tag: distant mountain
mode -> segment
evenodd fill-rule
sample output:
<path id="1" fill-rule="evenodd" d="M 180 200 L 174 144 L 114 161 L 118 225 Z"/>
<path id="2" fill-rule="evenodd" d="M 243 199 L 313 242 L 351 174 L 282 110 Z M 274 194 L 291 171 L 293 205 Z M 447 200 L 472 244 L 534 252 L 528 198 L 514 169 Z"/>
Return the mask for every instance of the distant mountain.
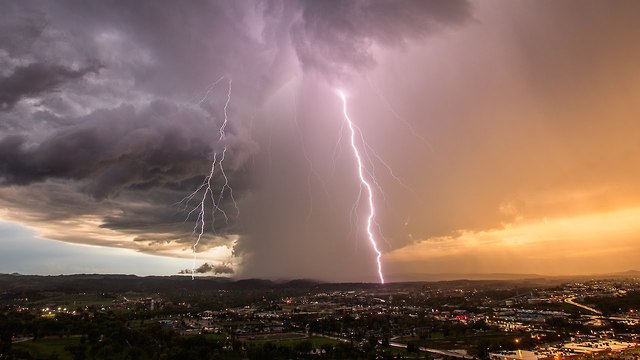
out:
<path id="1" fill-rule="evenodd" d="M 329 283 L 306 279 L 284 280 L 275 281 L 262 279 L 241 279 L 237 280 L 224 277 L 198 277 L 194 280 L 189 276 L 144 276 L 113 274 L 82 274 L 49 276 L 13 274 L 0 274 L 0 295 L 19 292 L 42 291 L 80 292 L 143 292 L 188 293 L 222 290 L 248 291 L 274 289 L 296 289 L 300 290 L 315 289 L 337 290 L 370 289 L 383 287 L 389 290 L 407 283 L 439 283 L 437 285 L 466 286 L 501 283 L 505 286 L 509 284 L 525 285 L 552 285 L 570 281 L 585 281 L 595 279 L 640 278 L 640 271 L 630 270 L 624 272 L 588 275 L 554 276 L 531 274 L 490 273 L 480 274 L 457 274 L 453 273 L 433 274 L 399 274 L 386 276 L 391 282 L 384 285 L 373 283 Z"/>
<path id="2" fill-rule="evenodd" d="M 289 289 L 306 289 L 316 286 L 319 282 L 305 279 L 284 281 L 275 281 L 260 279 L 249 279 L 235 280 L 224 277 L 196 277 L 193 281 L 190 276 L 145 276 L 109 274 L 84 274 L 51 276 L 8 274 L 0 274 L 0 294 L 4 292 L 27 291 L 37 290 L 42 291 L 83 292 L 125 292 L 129 291 L 142 292 L 193 292 L 217 290 L 240 290 Z"/>

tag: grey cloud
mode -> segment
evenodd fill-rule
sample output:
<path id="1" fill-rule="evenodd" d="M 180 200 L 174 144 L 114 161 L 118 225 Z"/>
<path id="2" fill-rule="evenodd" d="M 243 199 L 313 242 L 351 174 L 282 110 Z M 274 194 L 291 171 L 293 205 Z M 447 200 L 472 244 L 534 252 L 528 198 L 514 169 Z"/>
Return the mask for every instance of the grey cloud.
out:
<path id="1" fill-rule="evenodd" d="M 0 110 L 6 111 L 11 110 L 17 102 L 26 97 L 33 97 L 56 90 L 63 84 L 67 82 L 77 80 L 89 73 L 97 73 L 100 67 L 99 65 L 91 65 L 75 70 L 59 65 L 54 65 L 38 63 L 34 63 L 28 65 L 15 68 L 11 74 L 0 79 Z"/>
<path id="2" fill-rule="evenodd" d="M 42 34 L 45 29 L 46 25 L 45 15 L 40 11 L 36 9 L 21 8 L 20 4 L 13 2 L 3 2 L 2 7 L 4 11 L 0 15 L 0 49 L 14 53 L 22 54 L 26 53 L 33 44 Z"/>
<path id="3" fill-rule="evenodd" d="M 125 190 L 116 197 L 101 200 L 97 200 L 83 193 L 80 185 L 63 181 L 49 181 L 22 187 L 0 187 L 0 209 L 11 209 L 8 218 L 14 221 L 36 225 L 41 229 L 43 236 L 69 242 L 129 248 L 142 252 L 156 254 L 166 253 L 166 250 L 188 250 L 194 241 L 193 228 L 193 218 L 187 219 L 189 209 L 171 205 L 184 196 L 184 191 L 161 189 L 150 189 L 143 191 Z M 215 246 L 229 246 L 231 241 L 226 235 L 234 231 L 235 224 L 232 220 L 228 224 L 223 220 L 218 218 L 213 229 L 211 223 L 207 223 L 206 232 L 201 241 L 197 251 L 204 251 Z M 86 225 L 83 219 L 94 219 L 100 221 L 90 233 L 84 232 L 81 228 Z M 110 238 L 118 235 L 127 235 L 128 240 L 119 240 Z M 221 207 L 230 208 L 229 199 L 224 199 Z"/>
<path id="4" fill-rule="evenodd" d="M 75 125 L 61 128 L 36 145 L 30 145 L 27 136 L 12 135 L 0 140 L 0 173 L 5 184 L 27 184 L 52 178 L 79 179 L 91 178 L 87 185 L 90 193 L 99 198 L 115 193 L 125 187 L 139 187 L 160 186 L 185 180 L 204 172 L 204 164 L 215 143 L 214 139 L 221 120 L 215 118 L 211 120 L 206 112 L 157 100 L 141 110 L 125 105 L 115 109 L 96 111 Z M 230 135 L 228 143 L 239 148 L 244 144 Z"/>
<path id="5" fill-rule="evenodd" d="M 375 63 L 372 47 L 398 47 L 469 19 L 471 6 L 465 1 L 264 1 L 260 2 L 202 1 L 190 3 L 146 1 L 44 2 L 26 0 L 9 8 L 11 40 L 0 55 L 13 65 L 13 73 L 3 75 L 10 80 L 0 98 L 10 105 L 1 113 L 0 156 L 1 203 L 12 210 L 14 220 L 32 224 L 62 224 L 89 217 L 97 228 L 131 236 L 131 244 L 113 243 L 152 253 L 161 253 L 165 248 L 178 247 L 187 251 L 192 242 L 193 218 L 185 222 L 186 212 L 174 204 L 198 186 L 209 169 L 212 152 L 228 144 L 228 174 L 241 209 L 241 218 L 227 223 L 220 217 L 210 224 L 198 250 L 229 243 L 231 238 L 238 238 L 236 253 L 247 258 L 245 274 L 270 277 L 299 271 L 300 276 L 337 277 L 350 265 L 361 269 L 350 274 L 354 280 L 369 272 L 369 256 L 360 256 L 356 262 L 341 253 L 349 230 L 350 189 L 339 192 L 337 208 L 347 208 L 344 214 L 315 197 L 314 215 L 308 225 L 300 219 L 307 215 L 308 183 L 305 160 L 301 160 L 296 135 L 269 128 L 288 116 L 268 103 L 290 96 L 278 91 L 299 72 L 298 64 L 307 73 L 318 73 L 330 80 L 355 71 L 366 70 Z M 224 82 L 198 107 L 203 91 L 222 74 L 234 79 L 226 143 L 217 143 L 217 134 L 227 89 Z M 327 255 L 326 247 L 339 264 L 329 273 L 319 264 L 309 264 L 309 252 Z M 52 238 L 105 245 L 100 239 L 83 239 L 81 232 L 59 231 Z M 74 70 L 92 58 L 102 65 L 99 72 L 87 67 Z M 326 113 L 320 113 L 309 120 L 326 126 Z M 231 198 L 224 197 L 221 207 L 232 209 Z M 273 153 L 269 132 L 277 132 Z M 307 106 L 305 118 L 319 108 Z M 220 191 L 221 179 L 215 177 L 215 191 Z M 27 96 L 37 99 L 33 102 L 18 101 Z M 343 180 L 331 184 L 342 189 Z M 18 75 L 30 68 L 31 76 Z"/>
<path id="6" fill-rule="evenodd" d="M 321 1 L 306 0 L 301 2 L 302 13 L 299 21 L 294 24 L 291 30 L 291 36 L 298 57 L 305 70 L 317 71 L 331 78 L 347 75 L 356 70 L 372 66 L 375 62 L 372 52 L 372 46 L 376 44 L 386 46 L 401 46 L 409 40 L 423 37 L 443 28 L 463 23 L 469 19 L 471 11 L 469 3 L 464 0 L 415 1 L 411 0 L 393 1 L 386 0 L 378 1 L 368 1 L 364 0 L 348 1 L 335 0 Z"/>
<path id="7" fill-rule="evenodd" d="M 226 264 L 213 265 L 206 262 L 200 266 L 193 271 L 198 274 L 204 274 L 208 273 L 219 274 L 233 274 L 234 272 L 233 268 Z M 179 271 L 179 274 L 192 274 L 192 269 L 184 269 Z"/>
<path id="8" fill-rule="evenodd" d="M 89 3 L 65 1 L 55 4 L 28 0 L 8 7 L 2 18 L 0 41 L 0 58 L 13 72 L 3 74 L 1 99 L 7 104 L 0 116 L 0 176 L 3 206 L 12 209 L 13 220 L 33 224 L 51 224 L 44 232 L 55 239 L 134 248 L 140 251 L 160 254 L 166 246 L 188 249 L 193 240 L 193 218 L 184 221 L 190 209 L 175 204 L 198 186 L 209 169 L 212 152 L 228 146 L 226 170 L 239 200 L 250 183 L 245 161 L 258 147 L 247 135 L 248 113 L 256 111 L 269 89 L 258 89 L 255 79 L 270 79 L 272 88 L 281 83 L 267 70 L 274 55 L 264 56 L 265 48 L 240 25 L 245 12 L 254 5 L 232 1 L 197 2 L 189 5 L 146 1 L 131 3 L 108 1 Z M 102 229 L 132 236 L 132 244 L 103 241 L 81 231 L 61 231 L 57 224 L 73 222 L 82 218 L 94 218 Z M 197 106 L 203 90 L 221 74 L 231 75 L 234 83 L 233 97 L 228 110 L 230 118 L 224 142 L 217 142 L 227 82 L 214 90 L 206 101 Z M 227 235 L 237 226 L 233 220 L 225 222 L 220 216 L 208 224 L 199 251 L 228 243 Z M 75 81 L 95 69 L 88 66 L 74 72 L 78 64 L 88 64 L 87 59 L 97 59 L 103 67 L 88 81 Z M 228 209 L 232 200 L 226 196 L 218 206 Z M 215 193 L 220 191 L 221 181 L 217 175 L 213 184 Z M 19 102 L 25 95 L 37 99 L 34 103 Z M 279 23 L 277 10 L 273 22 Z"/>

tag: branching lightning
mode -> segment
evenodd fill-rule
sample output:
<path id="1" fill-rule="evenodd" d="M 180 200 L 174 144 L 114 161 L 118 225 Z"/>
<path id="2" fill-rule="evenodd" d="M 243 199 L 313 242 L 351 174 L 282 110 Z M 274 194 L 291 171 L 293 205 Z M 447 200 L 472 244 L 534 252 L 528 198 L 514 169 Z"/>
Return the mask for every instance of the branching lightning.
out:
<path id="1" fill-rule="evenodd" d="M 347 98 L 345 94 L 342 90 L 337 90 L 338 95 L 342 101 L 343 109 L 343 116 L 350 131 L 350 143 L 357 165 L 357 171 L 360 181 L 360 188 L 358 198 L 359 198 L 363 188 L 367 191 L 369 213 L 367 217 L 367 223 L 366 230 L 369 241 L 376 255 L 377 269 L 381 284 L 385 283 L 382 269 L 381 258 L 382 254 L 378 248 L 374 233 L 372 229 L 373 225 L 376 224 L 375 217 L 376 214 L 374 200 L 373 187 L 367 179 L 365 173 L 372 177 L 374 183 L 378 185 L 371 171 L 365 168 L 362 159 L 360 151 L 358 148 L 356 138 L 356 128 L 364 145 L 365 156 L 369 157 L 366 150 L 367 146 L 362 137 L 362 133 L 352 121 L 348 114 Z"/>
<path id="2" fill-rule="evenodd" d="M 203 96 L 197 103 L 199 105 L 206 101 L 217 85 L 225 79 L 228 79 L 228 88 L 223 110 L 223 120 L 218 130 L 218 137 L 217 142 L 222 150 L 215 150 L 212 154 L 210 171 L 196 190 L 181 200 L 179 204 L 184 205 L 185 209 L 189 207 L 189 202 L 196 198 L 200 200 L 188 213 L 187 220 L 192 214 L 198 213 L 192 233 L 196 239 L 192 245 L 193 263 L 191 271 L 192 279 L 195 279 L 197 256 L 197 249 L 208 227 L 207 222 L 211 221 L 211 230 L 216 233 L 215 227 L 216 215 L 221 215 L 224 219 L 225 223 L 229 224 L 229 216 L 221 203 L 227 196 L 232 202 L 238 217 L 240 212 L 224 166 L 224 162 L 229 150 L 228 146 L 225 142 L 226 136 L 226 130 L 229 120 L 228 112 L 232 93 L 232 79 L 222 76 L 210 85 L 206 90 Z M 342 136 L 342 130 L 348 127 L 350 144 L 357 168 L 357 172 L 360 182 L 357 199 L 351 210 L 351 217 L 357 216 L 357 208 L 363 194 L 367 195 L 368 213 L 366 220 L 366 232 L 368 241 L 376 255 L 377 271 L 381 284 L 385 283 L 381 261 L 382 253 L 379 249 L 376 237 L 376 232 L 385 240 L 380 229 L 380 225 L 376 220 L 376 211 L 374 199 L 374 189 L 378 190 L 381 196 L 386 196 L 376 178 L 374 159 L 381 163 L 389 172 L 391 177 L 406 187 L 402 182 L 393 172 L 389 166 L 367 143 L 361 130 L 349 117 L 347 95 L 341 90 L 336 91 L 341 100 L 344 120 L 341 128 L 339 141 L 334 150 L 334 159 Z M 303 154 L 310 167 L 310 172 L 315 174 L 309 157 L 303 148 Z M 220 192 L 214 193 L 215 185 L 214 178 L 218 173 L 220 177 L 218 184 Z"/>
<path id="3" fill-rule="evenodd" d="M 198 188 L 189 195 L 182 199 L 179 203 L 187 208 L 191 200 L 197 197 L 202 191 L 202 197 L 198 204 L 190 210 L 187 216 L 188 220 L 193 213 L 198 213 L 193 230 L 193 234 L 196 238 L 192 246 L 193 259 L 191 273 L 192 279 L 195 279 L 197 256 L 197 248 L 205 232 L 207 220 L 207 209 L 210 202 L 211 206 L 211 228 L 215 234 L 215 222 L 217 213 L 221 214 L 228 225 L 229 220 L 229 216 L 223 208 L 222 203 L 223 199 L 228 195 L 234 205 L 236 212 L 236 218 L 240 212 L 236 201 L 233 195 L 233 190 L 230 185 L 229 180 L 224 168 L 224 163 L 228 148 L 228 144 L 225 144 L 226 133 L 225 132 L 229 120 L 228 111 L 229 105 L 231 101 L 232 85 L 232 81 L 229 77 L 227 95 L 223 110 L 223 121 L 218 131 L 219 135 L 217 142 L 223 146 L 222 151 L 214 151 L 212 155 L 211 167 L 209 173 Z M 223 183 L 217 196 L 214 195 L 214 189 L 213 178 L 218 168 Z M 220 81 L 221 82 L 227 76 L 222 76 L 209 86 L 201 100 L 197 104 L 199 105 L 206 101 L 209 95 Z"/>

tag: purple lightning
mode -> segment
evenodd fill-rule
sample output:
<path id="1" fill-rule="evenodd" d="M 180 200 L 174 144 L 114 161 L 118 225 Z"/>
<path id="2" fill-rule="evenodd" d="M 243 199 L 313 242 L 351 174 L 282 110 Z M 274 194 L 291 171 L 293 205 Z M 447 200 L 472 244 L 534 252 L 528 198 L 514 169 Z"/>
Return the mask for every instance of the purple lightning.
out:
<path id="1" fill-rule="evenodd" d="M 337 90 L 337 94 L 341 98 L 343 106 L 343 115 L 350 131 L 350 142 L 357 165 L 361 185 L 360 190 L 363 186 L 367 190 L 369 209 L 369 214 L 367 218 L 367 225 L 366 229 L 369 241 L 373 249 L 377 255 L 376 259 L 377 263 L 377 268 L 379 277 L 382 284 L 385 282 L 383 277 L 381 259 L 382 254 L 379 250 L 372 229 L 372 227 L 375 222 L 375 209 L 373 197 L 373 190 L 371 185 L 364 176 L 364 167 L 359 150 L 356 144 L 356 135 L 355 126 L 348 115 L 347 104 L 347 98 L 345 94 L 342 90 Z"/>
<path id="2" fill-rule="evenodd" d="M 215 233 L 214 225 L 216 212 L 220 212 L 228 224 L 229 218 L 226 212 L 220 207 L 223 199 L 227 193 L 232 201 L 236 211 L 236 218 L 240 211 L 233 195 L 233 190 L 229 184 L 229 180 L 223 166 L 228 147 L 225 143 L 223 149 L 218 160 L 218 152 L 214 152 L 209 173 L 198 188 L 189 195 L 181 200 L 178 204 L 184 204 L 184 208 L 188 207 L 188 203 L 202 190 L 204 190 L 200 202 L 187 214 L 187 220 L 194 212 L 198 213 L 192 235 L 197 236 L 195 241 L 192 246 L 193 260 L 191 274 L 193 280 L 195 277 L 195 273 L 197 257 L 197 248 L 205 232 L 206 221 L 206 211 L 208 203 L 211 202 L 211 227 Z M 226 135 L 225 130 L 228 123 L 228 109 L 231 99 L 232 85 L 232 81 L 229 77 L 227 95 L 223 110 L 223 122 L 218 130 L 219 136 L 217 142 L 222 143 L 225 139 Z M 223 184 L 216 199 L 214 195 L 212 180 L 217 167 L 223 180 Z M 197 104 L 199 105 L 206 100 L 211 92 L 219 82 L 227 76 L 222 76 L 211 85 L 208 88 L 204 96 Z"/>

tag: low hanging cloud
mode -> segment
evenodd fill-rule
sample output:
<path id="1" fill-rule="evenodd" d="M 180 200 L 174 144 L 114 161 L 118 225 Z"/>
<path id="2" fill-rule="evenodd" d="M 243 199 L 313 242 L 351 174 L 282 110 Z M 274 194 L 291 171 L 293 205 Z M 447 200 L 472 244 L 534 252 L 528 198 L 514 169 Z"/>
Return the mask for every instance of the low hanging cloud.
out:
<path id="1" fill-rule="evenodd" d="M 201 274 L 213 274 L 217 275 L 219 274 L 223 274 L 227 275 L 234 274 L 233 268 L 227 264 L 222 264 L 214 265 L 206 262 L 198 267 L 194 269 L 184 269 L 179 271 L 179 274 L 194 274 L 192 273 Z"/>

